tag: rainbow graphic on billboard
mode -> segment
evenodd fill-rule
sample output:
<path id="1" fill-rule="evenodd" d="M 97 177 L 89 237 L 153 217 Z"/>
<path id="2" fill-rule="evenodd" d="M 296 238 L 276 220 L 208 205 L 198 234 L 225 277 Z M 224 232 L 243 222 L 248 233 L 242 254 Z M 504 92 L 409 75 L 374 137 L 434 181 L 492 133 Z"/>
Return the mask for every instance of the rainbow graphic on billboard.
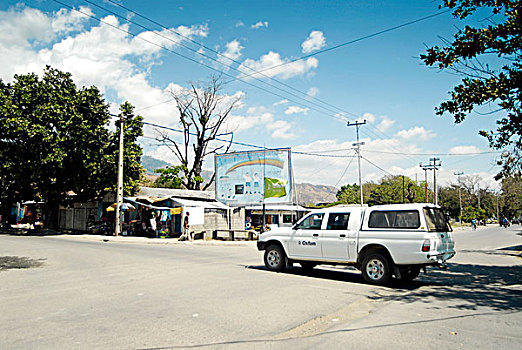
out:
<path id="1" fill-rule="evenodd" d="M 283 169 L 284 165 L 284 161 L 277 159 L 258 159 L 254 160 L 249 160 L 238 163 L 231 167 L 226 171 L 226 175 L 233 171 L 239 168 L 247 166 L 261 165 L 270 166 L 274 166 Z"/>

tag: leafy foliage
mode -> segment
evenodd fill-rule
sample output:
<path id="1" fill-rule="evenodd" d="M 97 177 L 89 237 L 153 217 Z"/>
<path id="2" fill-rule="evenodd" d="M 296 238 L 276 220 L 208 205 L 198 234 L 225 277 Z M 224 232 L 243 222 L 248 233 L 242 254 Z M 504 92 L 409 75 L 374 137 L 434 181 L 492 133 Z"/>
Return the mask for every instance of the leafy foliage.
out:
<path id="1" fill-rule="evenodd" d="M 78 89 L 69 74 L 47 66 L 41 79 L 35 74 L 15 75 L 13 83 L 9 84 L 0 81 L 0 181 L 4 185 L 0 187 L 0 199 L 4 214 L 13 202 L 32 199 L 46 201 L 49 210 L 47 214 L 48 224 L 56 228 L 58 205 L 67 203 L 73 192 L 75 200 L 87 200 L 99 195 L 116 181 L 116 162 L 113 154 L 117 146 L 117 133 L 111 134 L 107 128 L 110 117 L 107 105 L 96 87 L 82 88 Z M 135 118 L 129 127 L 126 145 L 127 157 L 127 169 L 126 180 L 131 188 L 139 177 L 139 158 L 142 149 L 134 142 L 141 132 L 140 118 Z M 127 103 L 122 106 L 122 113 L 128 117 L 133 108 Z"/>
<path id="2" fill-rule="evenodd" d="M 496 149 L 511 148 L 511 150 L 504 152 L 499 163 L 503 167 L 497 178 L 522 170 L 522 108 L 521 104 L 522 96 L 520 89 L 522 85 L 521 61 L 522 37 L 522 20 L 521 16 L 522 6 L 521 1 L 505 0 L 445 0 L 442 6 L 452 9 L 455 17 L 463 20 L 482 9 L 489 9 L 493 15 L 487 18 L 489 25 L 478 28 L 467 25 L 456 33 L 452 42 L 448 42 L 446 47 L 433 46 L 421 58 L 427 66 L 436 66 L 440 69 L 450 69 L 463 76 L 462 83 L 454 87 L 450 100 L 442 102 L 435 112 L 440 116 L 446 112 L 453 114 L 455 123 L 460 123 L 475 109 L 479 106 L 496 103 L 504 115 L 497 120 L 497 129 L 493 131 L 481 130 L 480 134 L 488 139 L 490 146 Z M 491 66 L 483 62 L 492 62 Z"/>
<path id="3" fill-rule="evenodd" d="M 403 203 L 403 193 L 404 195 L 404 202 L 422 202 L 425 200 L 424 189 L 416 184 L 409 178 L 404 176 L 404 188 L 403 185 L 403 176 L 388 176 L 381 179 L 380 184 L 370 183 L 363 184 L 363 199 L 366 204 L 372 205 L 398 203 Z M 360 203 L 360 199 L 359 186 L 356 184 L 341 187 L 337 194 L 337 199 L 344 204 L 355 204 Z"/>
<path id="4" fill-rule="evenodd" d="M 160 174 L 160 177 L 155 180 L 154 185 L 158 187 L 179 189 L 182 188 L 183 180 L 182 175 L 180 175 L 180 172 L 186 172 L 184 166 L 180 166 L 168 167 L 164 168 L 156 169 L 153 171 Z"/>

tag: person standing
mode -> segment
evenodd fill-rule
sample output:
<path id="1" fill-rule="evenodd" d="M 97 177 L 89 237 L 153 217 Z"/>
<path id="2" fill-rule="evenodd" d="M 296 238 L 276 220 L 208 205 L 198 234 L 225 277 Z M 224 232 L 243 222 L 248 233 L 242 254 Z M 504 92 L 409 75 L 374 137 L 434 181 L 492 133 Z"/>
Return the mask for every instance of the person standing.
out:
<path id="1" fill-rule="evenodd" d="M 185 240 L 189 240 L 192 241 L 192 238 L 189 231 L 190 226 L 189 223 L 189 218 L 190 214 L 191 213 L 187 212 L 184 219 L 183 226 L 183 231 L 182 236 L 178 239 L 181 241 Z"/>

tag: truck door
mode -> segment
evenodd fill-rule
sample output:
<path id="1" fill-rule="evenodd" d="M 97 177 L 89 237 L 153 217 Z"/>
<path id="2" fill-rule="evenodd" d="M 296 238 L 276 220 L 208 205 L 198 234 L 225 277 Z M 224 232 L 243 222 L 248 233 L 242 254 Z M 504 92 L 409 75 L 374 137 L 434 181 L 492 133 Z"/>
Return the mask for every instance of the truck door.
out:
<path id="1" fill-rule="evenodd" d="M 321 242 L 323 259 L 332 260 L 345 261 L 349 260 L 349 239 L 354 233 L 349 231 L 349 226 L 350 212 L 345 212 L 343 213 L 329 213 L 325 230 L 322 231 Z"/>
<path id="2" fill-rule="evenodd" d="M 313 259 L 322 257 L 321 244 L 319 239 L 322 231 L 321 229 L 324 213 L 313 213 L 309 215 L 302 221 L 294 227 L 288 245 L 289 253 L 291 257 L 297 257 Z"/>

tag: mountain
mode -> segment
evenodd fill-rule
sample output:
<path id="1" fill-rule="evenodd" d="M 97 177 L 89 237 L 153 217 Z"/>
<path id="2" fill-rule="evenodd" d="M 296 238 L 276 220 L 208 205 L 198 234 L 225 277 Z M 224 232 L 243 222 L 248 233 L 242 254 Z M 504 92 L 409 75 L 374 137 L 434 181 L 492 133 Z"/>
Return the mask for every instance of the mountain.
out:
<path id="1" fill-rule="evenodd" d="M 159 168 L 163 168 L 167 166 L 171 166 L 172 165 L 166 162 L 149 156 L 143 155 L 141 158 L 141 162 L 142 166 L 146 169 L 146 173 L 149 174 L 154 174 L 154 170 Z"/>
<path id="2" fill-rule="evenodd" d="M 337 200 L 336 196 L 338 189 L 332 186 L 322 185 L 315 185 L 307 183 L 303 183 L 301 184 L 297 183 L 296 188 L 298 201 L 300 205 L 316 204 L 321 203 L 329 203 L 333 202 Z"/>

